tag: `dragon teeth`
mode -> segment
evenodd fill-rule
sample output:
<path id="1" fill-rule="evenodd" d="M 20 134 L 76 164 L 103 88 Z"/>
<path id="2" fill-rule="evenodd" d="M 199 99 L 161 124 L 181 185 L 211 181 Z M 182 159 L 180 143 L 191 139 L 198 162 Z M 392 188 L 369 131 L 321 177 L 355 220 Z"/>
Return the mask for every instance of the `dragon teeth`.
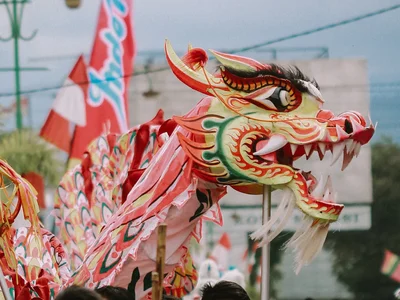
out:
<path id="1" fill-rule="evenodd" d="M 326 150 L 326 144 L 324 143 L 320 143 L 322 142 L 318 143 L 318 147 L 320 148 L 322 154 L 325 154 Z"/>
<path id="2" fill-rule="evenodd" d="M 349 136 L 349 134 L 345 131 L 338 125 L 336 125 L 336 128 L 338 139 L 341 140 L 347 139 Z"/>
<path id="3" fill-rule="evenodd" d="M 323 197 L 323 201 L 330 202 L 331 198 L 331 193 L 329 189 L 328 187 L 327 191 L 326 189 Z"/>
<path id="4" fill-rule="evenodd" d="M 325 190 L 323 200 L 329 202 L 335 202 L 335 196 L 331 195 L 333 194 L 333 188 L 332 181 L 330 176 L 328 176 L 325 187 Z M 336 196 L 336 193 L 335 194 Z"/>
<path id="5" fill-rule="evenodd" d="M 348 139 L 344 141 L 346 147 L 345 147 L 347 151 L 348 152 L 350 153 L 351 151 L 349 150 L 351 147 L 353 143 L 353 140 L 352 139 Z"/>
<path id="6" fill-rule="evenodd" d="M 316 149 L 318 153 L 318 155 L 321 161 L 324 157 L 326 152 L 326 144 L 321 142 L 317 143 L 316 144 Z"/>
<path id="7" fill-rule="evenodd" d="M 340 156 L 343 152 L 345 147 L 345 143 L 341 142 L 340 143 L 334 144 L 332 146 L 332 157 L 331 166 L 338 160 Z"/>
<path id="8" fill-rule="evenodd" d="M 363 126 L 352 118 L 349 119 L 351 119 L 351 123 L 353 131 L 353 133 L 357 133 L 363 131 L 365 129 L 364 126 Z"/>
<path id="9" fill-rule="evenodd" d="M 357 142 L 353 140 L 352 141 L 351 146 L 347 149 L 349 149 L 348 152 L 350 153 L 354 152 L 355 147 L 356 147 Z"/>
<path id="10" fill-rule="evenodd" d="M 354 153 L 357 158 L 359 154 L 361 149 L 361 144 L 357 142 L 355 142 L 356 144 L 354 149 Z"/>
<path id="11" fill-rule="evenodd" d="M 321 174 L 319 181 L 318 180 L 317 185 L 312 192 L 311 195 L 317 198 L 321 198 L 323 195 L 325 187 L 325 183 L 324 178 Z"/>
<path id="12" fill-rule="evenodd" d="M 318 182 L 317 181 L 317 185 L 311 193 L 311 195 L 317 199 L 322 199 L 323 201 L 330 202 L 334 202 L 337 194 L 333 195 L 333 187 L 331 178 L 329 175 L 325 180 L 323 176 L 321 175 Z"/>
<path id="13" fill-rule="evenodd" d="M 304 149 L 307 156 L 308 157 L 309 157 L 312 149 L 312 145 L 310 144 L 306 144 L 305 146 L 304 144 Z"/>
<path id="14" fill-rule="evenodd" d="M 336 163 L 336 162 L 340 157 L 343 152 L 343 157 L 342 166 L 341 170 L 344 171 L 350 163 L 355 155 L 357 157 L 360 150 L 360 143 L 351 139 L 346 140 L 346 141 L 335 144 L 332 145 L 332 159 L 331 166 Z"/>
<path id="15" fill-rule="evenodd" d="M 344 171 L 350 163 L 352 161 L 354 154 L 353 152 L 347 152 L 345 147 L 343 158 L 342 166 L 341 170 Z"/>
<path id="16" fill-rule="evenodd" d="M 290 144 L 290 148 L 291 148 L 292 155 L 294 155 L 298 147 L 298 145 L 294 144 Z"/>

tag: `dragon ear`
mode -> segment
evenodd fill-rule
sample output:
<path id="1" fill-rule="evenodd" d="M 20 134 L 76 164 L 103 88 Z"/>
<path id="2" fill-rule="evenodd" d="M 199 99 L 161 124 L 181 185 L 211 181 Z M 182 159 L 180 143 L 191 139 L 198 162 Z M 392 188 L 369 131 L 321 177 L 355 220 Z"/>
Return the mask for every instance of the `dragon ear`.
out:
<path id="1" fill-rule="evenodd" d="M 215 77 L 204 69 L 205 65 L 208 60 L 206 52 L 202 49 L 189 47 L 187 54 L 180 59 L 173 49 L 169 41 L 165 40 L 165 50 L 167 62 L 178 79 L 188 86 L 204 94 L 215 96 L 212 92 L 212 88 L 226 88 L 222 80 Z"/>
<path id="2" fill-rule="evenodd" d="M 266 66 L 255 60 L 248 58 L 236 55 L 228 54 L 220 52 L 214 50 L 210 50 L 218 61 L 224 66 L 230 68 L 241 71 L 250 72 L 252 72 L 266 68 Z"/>

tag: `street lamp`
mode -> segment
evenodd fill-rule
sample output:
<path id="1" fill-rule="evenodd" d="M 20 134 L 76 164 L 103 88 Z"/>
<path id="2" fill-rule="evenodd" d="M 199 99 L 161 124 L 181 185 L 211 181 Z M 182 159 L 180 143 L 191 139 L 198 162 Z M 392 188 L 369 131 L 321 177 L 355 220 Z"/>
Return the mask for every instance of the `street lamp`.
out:
<path id="1" fill-rule="evenodd" d="M 68 8 L 73 9 L 75 9 L 79 7 L 81 3 L 81 1 L 79 0 L 65 0 L 65 2 Z"/>
<path id="2" fill-rule="evenodd" d="M 11 28 L 11 32 L 9 36 L 5 38 L 0 36 L 0 42 L 7 42 L 13 40 L 14 48 L 14 67 L 0 68 L 0 72 L 6 72 L 13 71 L 15 74 L 15 85 L 16 107 L 16 127 L 18 130 L 22 129 L 23 125 L 21 107 L 20 72 L 23 71 L 43 71 L 48 69 L 46 68 L 37 68 L 21 67 L 19 59 L 19 40 L 28 41 L 32 40 L 35 36 L 38 30 L 36 30 L 29 36 L 23 36 L 21 33 L 21 28 L 23 12 L 25 4 L 28 3 L 28 0 L 1 0 L 0 5 L 4 5 L 8 16 Z"/>

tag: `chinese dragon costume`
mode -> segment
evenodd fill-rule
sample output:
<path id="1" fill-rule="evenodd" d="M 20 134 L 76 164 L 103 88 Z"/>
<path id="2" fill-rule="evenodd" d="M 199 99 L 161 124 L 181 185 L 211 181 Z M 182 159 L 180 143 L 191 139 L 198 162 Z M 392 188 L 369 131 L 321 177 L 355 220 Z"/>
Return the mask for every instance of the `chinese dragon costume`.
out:
<path id="1" fill-rule="evenodd" d="M 303 223 L 286 246 L 295 250 L 297 270 L 312 260 L 322 248 L 330 223 L 337 220 L 344 206 L 335 202 L 331 180 L 316 179 L 312 174 L 293 167 L 293 162 L 303 156 L 309 158 L 314 151 L 322 160 L 329 150 L 336 161 L 343 155 L 343 170 L 373 136 L 375 128 L 358 112 L 348 111 L 336 116 L 330 111 L 323 109 L 324 100 L 317 83 L 307 77 L 299 70 L 261 63 L 249 58 L 212 51 L 220 65 L 214 75 L 205 69 L 209 57 L 203 49 L 189 47 L 187 54 L 179 59 L 167 40 L 164 47 L 168 63 L 176 77 L 189 87 L 206 95 L 188 114 L 164 121 L 161 110 L 152 121 L 134 128 L 122 135 L 105 133 L 90 145 L 82 162 L 64 176 L 58 188 L 55 205 L 55 214 L 60 232 L 59 236 L 69 256 L 71 274 L 68 279 L 59 280 L 54 292 L 73 284 L 94 288 L 106 285 L 124 286 L 135 295 L 135 299 L 151 299 L 151 273 L 155 268 L 157 240 L 156 229 L 160 223 L 167 223 L 167 241 L 164 286 L 167 293 L 180 297 L 190 292 L 196 284 L 197 276 L 188 248 L 189 239 L 201 239 L 203 220 L 210 220 L 222 225 L 222 218 L 218 202 L 226 193 L 226 185 L 246 194 L 261 194 L 264 185 L 287 191 L 270 221 L 253 234 L 253 238 L 260 240 L 260 245 L 269 242 L 281 232 L 295 207 L 304 213 Z"/>

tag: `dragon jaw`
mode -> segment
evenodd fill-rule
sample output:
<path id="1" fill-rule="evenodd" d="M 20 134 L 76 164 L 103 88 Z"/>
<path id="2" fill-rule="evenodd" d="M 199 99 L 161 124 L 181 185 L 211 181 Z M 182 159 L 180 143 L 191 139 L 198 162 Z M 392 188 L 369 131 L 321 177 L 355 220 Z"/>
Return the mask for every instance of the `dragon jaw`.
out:
<path id="1" fill-rule="evenodd" d="M 362 145 L 366 144 L 371 138 L 375 130 L 373 125 L 366 126 L 366 122 L 362 116 L 355 112 L 351 112 L 340 115 L 326 122 L 326 126 L 319 138 L 307 143 L 299 144 L 297 140 L 295 143 L 289 142 L 284 134 L 272 134 L 267 138 L 254 143 L 252 147 L 255 151 L 248 154 L 251 156 L 272 164 L 277 164 L 290 166 L 294 170 L 293 163 L 300 158 L 305 157 L 307 161 L 315 152 L 322 161 L 328 152 L 332 152 L 332 157 L 331 165 L 335 164 L 342 157 L 342 166 L 341 170 L 344 171 L 351 162 L 353 158 L 358 156 Z M 294 181 L 288 184 L 297 195 L 298 202 L 298 207 L 307 215 L 322 223 L 336 221 L 344 206 L 336 203 L 336 198 L 330 178 L 325 182 L 322 178 L 318 180 L 309 172 L 298 171 L 294 177 Z M 340 122 L 344 126 L 339 126 Z"/>
<path id="2" fill-rule="evenodd" d="M 349 111 L 336 116 L 331 112 L 322 108 L 324 100 L 315 81 L 311 81 L 297 69 L 288 70 L 274 65 L 265 65 L 248 58 L 212 51 L 214 55 L 221 64 L 218 74 L 210 74 L 204 68 L 207 58 L 204 50 L 192 47 L 181 61 L 167 41 L 166 48 L 167 59 L 175 75 L 187 85 L 209 96 L 211 105 L 204 115 L 189 118 L 181 117 L 174 118 L 178 124 L 194 134 L 195 140 L 179 135 L 180 142 L 185 151 L 196 163 L 196 173 L 203 179 L 221 184 L 230 185 L 235 189 L 244 193 L 257 194 L 262 193 L 262 185 L 269 185 L 277 189 L 289 189 L 294 196 L 294 200 L 290 197 L 283 199 L 277 211 L 281 212 L 251 236 L 257 239 L 262 239 L 260 245 L 270 241 L 280 232 L 276 231 L 272 234 L 273 227 L 282 229 L 294 207 L 293 202 L 305 214 L 305 225 L 293 237 L 289 245 L 297 250 L 299 266 L 310 261 L 321 248 L 327 234 L 329 223 L 336 221 L 344 206 L 336 203 L 331 181 L 317 180 L 312 174 L 294 168 L 292 163 L 304 155 L 307 159 L 316 151 L 322 161 L 329 150 L 335 163 L 343 153 L 342 171 L 346 168 L 354 156 L 358 156 L 361 147 L 370 140 L 375 130 L 372 124 L 367 125 L 366 119 L 357 112 Z"/>

